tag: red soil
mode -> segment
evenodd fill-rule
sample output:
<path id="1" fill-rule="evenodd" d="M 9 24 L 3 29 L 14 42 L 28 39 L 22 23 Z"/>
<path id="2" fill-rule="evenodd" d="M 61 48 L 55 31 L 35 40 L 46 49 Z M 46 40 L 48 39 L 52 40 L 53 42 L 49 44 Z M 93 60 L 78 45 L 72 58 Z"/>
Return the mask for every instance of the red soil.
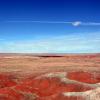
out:
<path id="1" fill-rule="evenodd" d="M 85 86 L 80 84 L 72 83 L 67 83 L 67 84 L 60 81 L 59 79 L 55 78 L 46 78 L 48 79 L 43 78 L 41 79 L 37 79 L 29 81 L 26 83 L 21 84 L 16 86 L 14 89 L 19 90 L 25 92 L 31 92 L 37 94 L 37 95 L 43 97 L 41 96 L 45 97 L 43 96 L 48 96 L 52 95 L 56 93 L 69 92 L 80 92 L 92 89 L 91 87 Z"/>
<path id="2" fill-rule="evenodd" d="M 53 77 L 47 76 L 50 74 L 45 74 L 38 77 L 38 76 L 30 80 L 29 79 L 29 78 L 22 81 L 21 83 L 17 84 L 12 84 L 11 78 L 10 80 L 8 76 L 2 74 L 0 77 L 2 83 L 3 80 L 5 80 L 5 82 L 9 80 L 10 86 L 9 84 L 5 85 L 0 90 L 0 100 L 27 100 L 26 98 L 31 98 L 30 100 L 86 100 L 83 97 L 79 96 L 66 96 L 62 95 L 62 93 L 67 92 L 83 92 L 85 91 L 94 89 L 94 87 L 83 85 L 85 84 L 75 83 L 77 82 L 70 83 L 70 81 L 69 79 L 69 83 L 67 83 L 60 80 L 63 78 L 64 78 L 64 76 L 60 78 L 61 77 L 56 76 L 55 73 L 52 73 Z M 83 72 L 68 72 L 70 73 L 66 74 L 68 77 L 69 78 L 77 81 L 92 83 L 95 83 L 99 81 L 93 81 L 91 82 L 92 74 L 93 73 Z M 90 79 L 91 80 L 86 80 L 86 77 Z M 32 99 L 32 98 L 33 95 L 35 99 Z M 61 74 L 62 74 L 62 72 L 58 73 Z M 36 95 L 35 97 L 33 94 L 35 94 Z M 28 94 L 32 94 L 31 96 Z M 67 79 L 66 76 L 65 78 Z M 25 95 L 27 94 L 28 96 Z M 97 74 L 96 76 L 98 76 Z"/>
<path id="3" fill-rule="evenodd" d="M 93 84 L 98 83 L 100 82 L 100 73 L 96 73 L 82 72 L 69 72 L 67 76 L 68 78 L 72 80 L 76 80 L 82 82 Z"/>
<path id="4" fill-rule="evenodd" d="M 39 58 L 23 58 L 25 57 L 19 58 L 8 58 L 0 58 L 0 65 L 2 65 L 3 67 L 0 66 L 0 100 L 88 100 L 85 96 L 80 94 L 81 93 L 85 93 L 88 91 L 92 91 L 100 87 L 100 62 L 100 56 L 94 55 L 76 56 L 69 56 L 71 55 L 63 57 L 52 56 L 48 57 L 49 56 L 42 56 Z M 100 100 L 98 99 L 93 99 L 96 100 Z M 8 72 L 10 73 L 5 73 Z M 4 70 L 4 74 L 3 72 Z M 14 72 L 15 70 L 15 74 Z M 69 96 L 68 94 L 69 92 Z"/>
<path id="5" fill-rule="evenodd" d="M 14 81 L 13 76 L 8 75 L 4 74 L 0 74 L 0 88 L 9 87 L 16 85 L 17 83 Z"/>

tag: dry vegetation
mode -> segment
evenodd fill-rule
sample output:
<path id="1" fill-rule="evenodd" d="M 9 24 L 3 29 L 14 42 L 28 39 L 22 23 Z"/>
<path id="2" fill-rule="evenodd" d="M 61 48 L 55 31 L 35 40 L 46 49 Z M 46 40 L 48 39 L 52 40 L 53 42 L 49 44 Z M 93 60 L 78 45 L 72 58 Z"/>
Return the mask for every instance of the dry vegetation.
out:
<path id="1" fill-rule="evenodd" d="M 47 56 L 43 56 L 43 55 L 41 56 L 37 55 L 39 56 L 25 55 L 7 55 L 3 54 L 5 55 L 0 56 L 0 72 L 16 72 L 21 74 L 22 73 L 33 73 L 31 74 L 37 73 L 56 71 L 61 71 L 78 70 L 82 70 L 83 72 L 83 70 L 87 71 L 85 70 L 94 71 L 99 71 L 100 67 L 100 54 L 86 55 L 68 55 L 60 56 L 56 57 L 58 56 L 52 57 L 51 55 Z"/>

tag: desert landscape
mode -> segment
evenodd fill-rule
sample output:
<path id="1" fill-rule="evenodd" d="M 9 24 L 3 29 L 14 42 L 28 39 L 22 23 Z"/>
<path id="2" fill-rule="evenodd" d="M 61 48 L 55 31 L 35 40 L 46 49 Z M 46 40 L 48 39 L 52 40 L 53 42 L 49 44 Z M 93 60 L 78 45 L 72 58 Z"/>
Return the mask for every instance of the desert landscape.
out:
<path id="1" fill-rule="evenodd" d="M 0 0 L 0 100 L 100 100 L 100 0 Z"/>
<path id="2" fill-rule="evenodd" d="M 1 55 L 0 53 L 0 100 L 100 100 L 100 54 L 6 54 L 2 53 Z"/>

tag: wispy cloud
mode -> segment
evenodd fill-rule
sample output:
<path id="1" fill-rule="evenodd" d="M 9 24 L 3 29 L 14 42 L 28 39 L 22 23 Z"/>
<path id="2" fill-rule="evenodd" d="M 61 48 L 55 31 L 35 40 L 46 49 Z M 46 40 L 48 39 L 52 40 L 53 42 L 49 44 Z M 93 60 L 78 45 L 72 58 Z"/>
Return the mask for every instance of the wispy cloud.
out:
<path id="1" fill-rule="evenodd" d="M 32 53 L 87 53 L 100 52 L 100 36 L 99 32 L 97 33 L 80 34 L 74 35 L 76 34 L 70 35 L 59 36 L 47 39 L 40 40 L 34 41 L 33 40 L 19 41 L 13 42 L 15 41 L 7 41 L 0 43 L 0 52 L 17 52 Z"/>
<path id="2" fill-rule="evenodd" d="M 86 26 L 100 26 L 100 23 L 98 22 L 89 22 L 75 21 L 33 21 L 35 20 L 31 21 L 33 20 L 23 21 L 14 20 L 12 21 L 7 21 L 5 22 L 14 23 L 39 23 L 43 24 L 41 23 L 48 24 L 70 24 L 74 26 L 81 26 L 79 25 Z"/>
<path id="3" fill-rule="evenodd" d="M 8 21 L 6 22 L 18 23 L 16 22 L 21 23 L 54 23 L 52 24 L 60 23 L 58 24 L 62 23 L 60 24 L 68 23 L 66 24 L 71 24 L 72 22 L 60 21 Z"/>

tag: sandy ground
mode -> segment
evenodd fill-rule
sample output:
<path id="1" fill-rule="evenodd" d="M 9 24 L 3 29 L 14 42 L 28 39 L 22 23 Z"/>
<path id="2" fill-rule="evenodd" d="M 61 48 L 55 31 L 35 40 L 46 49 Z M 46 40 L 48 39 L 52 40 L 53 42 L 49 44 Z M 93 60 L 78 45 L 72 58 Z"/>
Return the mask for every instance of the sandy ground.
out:
<path id="1" fill-rule="evenodd" d="M 38 74 L 47 72 L 68 71 L 75 71 L 73 70 L 78 71 L 99 71 L 100 69 L 100 54 L 85 54 L 87 55 L 82 54 L 74 55 L 76 54 L 70 55 L 63 55 L 56 57 L 58 56 L 51 57 L 54 55 L 48 55 L 50 54 L 42 55 L 44 54 L 36 56 L 32 55 L 28 55 L 22 54 L 24 55 L 18 54 L 13 55 L 9 54 L 1 54 L 0 57 L 0 72 L 9 72 L 16 73 L 20 75 L 36 74 L 36 73 Z"/>

